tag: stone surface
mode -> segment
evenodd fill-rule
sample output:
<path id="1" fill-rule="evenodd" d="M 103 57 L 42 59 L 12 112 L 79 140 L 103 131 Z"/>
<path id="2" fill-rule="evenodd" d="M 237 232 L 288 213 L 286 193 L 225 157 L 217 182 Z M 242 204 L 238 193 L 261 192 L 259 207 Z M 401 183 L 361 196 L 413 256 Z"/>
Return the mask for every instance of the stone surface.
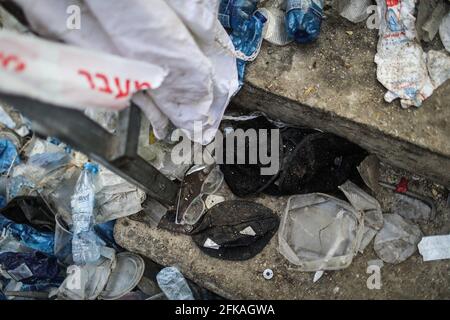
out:
<path id="1" fill-rule="evenodd" d="M 260 110 L 272 117 L 289 123 L 305 125 L 334 133 L 347 138 L 375 153 L 387 163 L 421 174 L 450 187 L 450 80 L 443 84 L 420 108 L 402 109 L 398 101 L 390 104 L 382 100 L 386 90 L 376 79 L 376 66 L 374 62 L 377 40 L 377 30 L 369 30 L 364 23 L 354 24 L 340 17 L 333 10 L 329 9 L 318 42 L 309 45 L 291 44 L 282 48 L 264 42 L 260 55 L 248 66 L 245 86 L 233 101 L 235 105 L 253 110 Z M 426 48 L 440 49 L 441 45 L 438 36 L 435 42 Z"/>

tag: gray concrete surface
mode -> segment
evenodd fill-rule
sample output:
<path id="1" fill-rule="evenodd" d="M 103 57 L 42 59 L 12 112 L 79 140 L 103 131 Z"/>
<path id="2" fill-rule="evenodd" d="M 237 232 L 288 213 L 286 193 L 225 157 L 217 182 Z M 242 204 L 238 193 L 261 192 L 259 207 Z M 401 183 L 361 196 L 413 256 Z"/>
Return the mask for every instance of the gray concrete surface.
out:
<path id="1" fill-rule="evenodd" d="M 244 87 L 232 102 L 238 106 L 253 110 L 260 110 L 272 117 L 289 123 L 306 125 L 343 136 L 375 153 L 386 162 L 398 167 L 426 176 L 445 185 L 450 186 L 450 80 L 441 86 L 419 109 L 414 108 L 407 110 L 402 109 L 398 102 L 388 104 L 382 99 L 386 91 L 376 78 L 376 66 L 373 61 L 377 42 L 377 30 L 369 30 L 364 23 L 354 24 L 340 17 L 332 9 L 328 9 L 319 40 L 315 43 L 306 45 L 292 44 L 281 48 L 264 42 L 260 55 L 256 60 L 249 64 Z M 437 49 L 442 47 L 438 37 L 435 42 L 428 46 Z"/>

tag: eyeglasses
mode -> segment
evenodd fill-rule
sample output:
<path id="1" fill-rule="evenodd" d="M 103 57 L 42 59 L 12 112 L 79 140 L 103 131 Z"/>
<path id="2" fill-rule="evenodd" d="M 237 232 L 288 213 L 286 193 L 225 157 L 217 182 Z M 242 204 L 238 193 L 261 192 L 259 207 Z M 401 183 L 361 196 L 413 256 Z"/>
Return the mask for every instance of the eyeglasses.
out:
<path id="1" fill-rule="evenodd" d="M 205 213 L 207 211 L 207 207 L 205 203 L 206 198 L 210 195 L 215 193 L 219 190 L 222 185 L 224 178 L 223 174 L 220 170 L 218 166 L 215 166 L 210 172 L 202 184 L 199 194 L 193 199 L 184 212 L 180 221 L 179 224 L 185 224 L 192 225 L 196 224 Z M 176 220 L 178 224 L 179 208 L 178 204 L 177 211 L 177 216 Z M 180 196 L 182 191 L 180 189 Z"/>

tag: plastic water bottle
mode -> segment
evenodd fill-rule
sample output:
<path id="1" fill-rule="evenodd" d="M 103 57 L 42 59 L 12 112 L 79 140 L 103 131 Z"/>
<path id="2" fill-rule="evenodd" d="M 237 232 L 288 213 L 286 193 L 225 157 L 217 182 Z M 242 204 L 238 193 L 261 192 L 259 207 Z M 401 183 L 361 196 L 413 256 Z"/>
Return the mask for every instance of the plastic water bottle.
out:
<path id="1" fill-rule="evenodd" d="M 93 224 L 93 214 L 95 195 L 95 179 L 99 170 L 97 165 L 90 163 L 86 163 L 76 184 L 74 193 L 71 199 L 72 216 L 73 224 L 73 230 L 72 249 L 73 261 L 78 265 L 82 265 L 88 263 L 95 263 L 100 257 L 100 243 L 98 238 L 92 230 Z"/>
<path id="2" fill-rule="evenodd" d="M 194 300 L 192 292 L 185 278 L 177 268 L 173 267 L 166 267 L 161 270 L 156 276 L 158 285 L 169 300 Z"/>
<path id="3" fill-rule="evenodd" d="M 239 33 L 245 21 L 249 20 L 252 15 L 255 11 L 259 0 L 222 0 L 219 7 L 219 19 L 222 24 L 224 28 L 233 30 Z"/>
<path id="4" fill-rule="evenodd" d="M 324 1 L 322 0 L 287 0 L 286 11 L 286 29 L 290 38 L 300 43 L 308 43 L 317 39 L 320 33 L 320 29 L 322 20 Z"/>

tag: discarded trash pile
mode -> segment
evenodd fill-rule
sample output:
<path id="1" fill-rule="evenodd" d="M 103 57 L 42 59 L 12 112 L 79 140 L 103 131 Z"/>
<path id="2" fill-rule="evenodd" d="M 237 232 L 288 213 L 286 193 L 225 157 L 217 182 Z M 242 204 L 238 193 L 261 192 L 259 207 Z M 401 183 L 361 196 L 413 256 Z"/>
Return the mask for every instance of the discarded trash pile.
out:
<path id="1" fill-rule="evenodd" d="M 292 270 L 316 272 L 315 281 L 327 270 L 339 270 L 348 267 L 357 254 L 364 251 L 372 242 L 375 252 L 383 262 L 395 264 L 403 262 L 416 252 L 418 247 L 425 260 L 448 258 L 448 236 L 425 237 L 416 222 L 424 222 L 433 220 L 437 211 L 432 200 L 410 192 L 406 180 L 402 179 L 397 186 L 380 181 L 378 159 L 355 145 L 339 137 L 309 129 L 292 127 L 272 121 L 257 113 L 249 116 L 225 116 L 222 126 L 224 139 L 235 138 L 238 131 L 253 129 L 257 132 L 265 129 L 273 136 L 279 129 L 279 136 L 275 140 L 261 135 L 246 140 L 241 150 L 235 142 L 232 150 L 224 148 L 224 155 L 234 154 L 229 163 L 216 158 L 220 165 L 194 165 L 186 173 L 181 186 L 177 210 L 171 211 L 161 218 L 157 228 L 188 234 L 203 253 L 214 258 L 226 260 L 248 260 L 261 252 L 278 229 L 279 252 L 291 265 Z M 267 144 L 268 155 L 279 155 L 275 158 L 281 165 L 276 173 L 268 175 L 261 174 L 261 169 L 269 166 L 259 151 L 257 160 L 251 164 L 236 162 L 240 153 L 250 160 L 255 144 L 259 149 L 263 144 Z M 284 213 L 280 222 L 274 211 L 254 201 L 262 192 L 273 196 L 292 195 L 287 201 Z M 394 201 L 389 212 L 383 213 L 379 202 L 371 194 L 376 194 L 381 187 L 392 193 Z M 145 222 L 143 216 L 135 215 L 130 218 Z M 281 142 L 274 150 L 273 141 Z M 262 274 L 269 279 L 272 271 Z M 228 146 L 227 140 L 222 144 Z"/>
<path id="2" fill-rule="evenodd" d="M 0 107 L 0 169 L 1 175 L 0 242 L 0 299 L 78 299 L 82 300 L 105 299 L 131 299 L 135 300 L 172 298 L 171 293 L 166 293 L 163 284 L 159 290 L 156 281 L 163 283 L 173 281 L 162 275 L 155 278 L 157 271 L 144 276 L 148 267 L 155 269 L 154 263 L 144 261 L 140 256 L 126 251 L 115 243 L 113 233 L 116 218 L 143 212 L 151 199 L 146 199 L 145 193 L 103 167 L 91 162 L 84 156 L 54 138 L 43 140 L 36 137 L 27 127 L 27 121 L 8 106 Z M 190 299 L 203 297 L 190 291 Z"/>

